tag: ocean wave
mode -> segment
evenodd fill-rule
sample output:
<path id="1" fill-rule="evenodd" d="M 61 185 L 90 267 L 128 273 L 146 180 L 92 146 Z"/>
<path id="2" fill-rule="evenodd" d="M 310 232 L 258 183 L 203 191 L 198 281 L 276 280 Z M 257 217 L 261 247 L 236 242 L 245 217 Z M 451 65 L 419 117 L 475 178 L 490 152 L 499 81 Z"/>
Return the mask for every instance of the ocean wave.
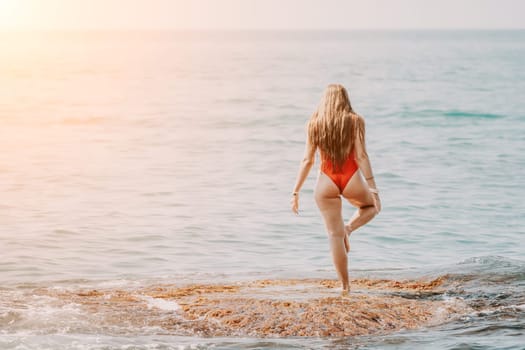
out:
<path id="1" fill-rule="evenodd" d="M 499 119 L 507 117 L 502 114 L 482 112 L 475 111 L 471 111 L 456 109 L 445 110 L 439 109 L 428 109 L 412 110 L 408 109 L 402 113 L 407 116 L 422 117 L 442 117 L 460 119 Z"/>
<path id="2" fill-rule="evenodd" d="M 486 282 L 490 281 L 495 282 L 506 282 L 521 281 L 525 280 L 525 262 L 520 260 L 507 258 L 500 256 L 481 256 L 468 258 L 456 264 L 456 265 L 459 270 L 451 268 L 451 271 L 455 271 L 450 275 L 460 278 L 482 280 Z"/>
<path id="3" fill-rule="evenodd" d="M 94 125 L 104 123 L 108 121 L 110 119 L 107 117 L 96 116 L 92 116 L 90 117 L 70 117 L 64 118 L 60 120 L 57 122 L 58 124 L 69 125 Z"/>
<path id="4" fill-rule="evenodd" d="M 502 118 L 505 116 L 503 115 L 491 113 L 475 112 L 471 112 L 459 110 L 450 110 L 444 112 L 443 115 L 447 117 L 462 118 L 467 118 L 488 119 L 497 119 Z"/>

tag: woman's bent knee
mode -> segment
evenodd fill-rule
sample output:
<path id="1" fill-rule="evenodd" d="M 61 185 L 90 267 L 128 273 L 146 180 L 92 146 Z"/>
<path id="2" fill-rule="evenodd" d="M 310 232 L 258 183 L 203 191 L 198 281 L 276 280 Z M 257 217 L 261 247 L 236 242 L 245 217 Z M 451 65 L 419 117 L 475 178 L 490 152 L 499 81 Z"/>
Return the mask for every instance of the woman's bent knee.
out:
<path id="1" fill-rule="evenodd" d="M 362 206 L 359 208 L 362 210 L 369 210 L 374 218 L 379 212 L 374 204 L 370 204 L 372 205 L 368 205 Z"/>

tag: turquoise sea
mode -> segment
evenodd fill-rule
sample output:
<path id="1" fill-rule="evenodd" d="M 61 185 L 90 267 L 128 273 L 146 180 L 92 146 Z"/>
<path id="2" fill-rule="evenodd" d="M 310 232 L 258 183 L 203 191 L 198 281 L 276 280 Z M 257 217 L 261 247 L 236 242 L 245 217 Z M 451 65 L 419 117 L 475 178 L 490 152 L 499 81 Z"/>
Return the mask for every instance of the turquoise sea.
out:
<path id="1" fill-rule="evenodd" d="M 0 33 L 0 349 L 525 349 L 525 31 L 293 31 L 189 32 L 92 32 Z M 241 334 L 234 336 L 186 335 L 118 320 L 109 322 L 110 314 L 89 315 L 76 304 L 60 304 L 40 291 L 113 288 L 123 290 L 166 283 L 185 284 L 297 278 L 336 278 L 322 221 L 312 198 L 318 163 L 301 190 L 300 216 L 293 216 L 288 204 L 304 145 L 306 123 L 329 82 L 346 85 L 354 109 L 366 119 L 368 149 L 383 204 L 381 215 L 352 235 L 349 270 L 352 277 L 392 279 L 442 277 L 445 281 L 443 293 L 419 296 L 425 300 L 462 300 L 470 310 L 440 324 L 374 336 L 261 338 Z M 344 215 L 350 217 L 353 209 L 346 205 Z"/>

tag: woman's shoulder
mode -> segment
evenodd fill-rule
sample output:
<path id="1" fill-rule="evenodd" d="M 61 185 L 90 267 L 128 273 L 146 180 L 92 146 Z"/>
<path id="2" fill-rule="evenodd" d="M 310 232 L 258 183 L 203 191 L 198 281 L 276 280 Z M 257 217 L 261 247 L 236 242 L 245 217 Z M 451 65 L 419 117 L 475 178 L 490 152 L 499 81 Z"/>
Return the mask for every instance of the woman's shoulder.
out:
<path id="1" fill-rule="evenodd" d="M 363 116 L 359 114 L 354 112 L 350 112 L 348 115 L 352 120 L 358 123 L 363 123 L 364 125 L 364 118 Z"/>

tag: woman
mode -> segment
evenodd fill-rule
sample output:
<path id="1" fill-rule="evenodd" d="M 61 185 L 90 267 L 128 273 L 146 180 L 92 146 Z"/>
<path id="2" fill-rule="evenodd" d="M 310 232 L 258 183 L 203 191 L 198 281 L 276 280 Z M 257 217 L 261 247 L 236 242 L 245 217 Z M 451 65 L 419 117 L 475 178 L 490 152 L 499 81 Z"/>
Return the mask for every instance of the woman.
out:
<path id="1" fill-rule="evenodd" d="M 349 237 L 351 233 L 371 220 L 381 209 L 381 204 L 365 145 L 365 128 L 364 119 L 353 111 L 346 89 L 341 84 L 331 84 L 326 89 L 323 97 L 317 109 L 310 118 L 307 128 L 307 138 L 304 156 L 299 169 L 295 186 L 292 193 L 291 206 L 294 213 L 298 214 L 299 203 L 299 192 L 314 162 L 316 150 L 320 151 L 321 164 L 315 190 L 315 199 L 322 215 L 329 238 L 333 261 L 339 277 L 342 283 L 343 295 L 347 294 L 349 290 L 349 281 L 347 267 L 347 254 L 350 250 Z M 358 209 L 346 225 L 343 220 L 341 195 Z"/>

